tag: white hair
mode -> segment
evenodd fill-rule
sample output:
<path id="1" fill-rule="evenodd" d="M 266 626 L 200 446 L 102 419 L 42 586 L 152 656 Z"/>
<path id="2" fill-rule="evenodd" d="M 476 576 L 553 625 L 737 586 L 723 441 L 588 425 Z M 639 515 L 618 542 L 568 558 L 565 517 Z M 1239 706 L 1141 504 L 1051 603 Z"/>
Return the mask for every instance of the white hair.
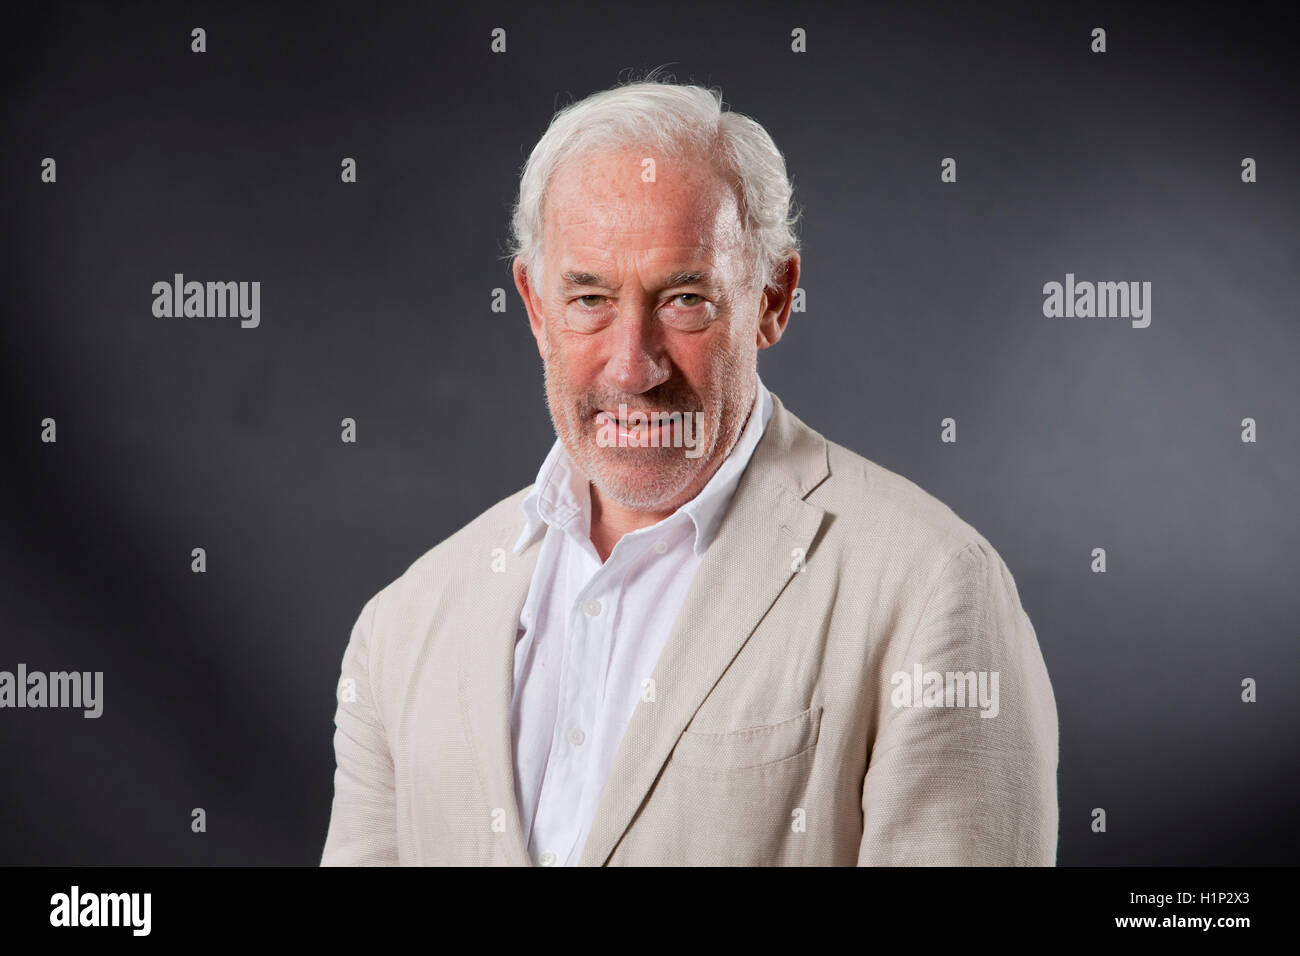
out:
<path id="1" fill-rule="evenodd" d="M 540 266 L 544 203 L 552 176 L 565 160 L 584 153 L 628 146 L 645 146 L 675 157 L 694 153 L 716 158 L 736 189 L 743 233 L 753 269 L 750 277 L 761 280 L 763 289 L 771 285 L 782 261 L 800 246 L 793 227 L 797 219 L 783 156 L 765 129 L 753 119 L 724 108 L 720 90 L 663 81 L 652 73 L 644 80 L 626 83 L 591 95 L 557 112 L 524 166 L 512 219 L 510 254 L 521 259 L 528 272 L 535 275 Z"/>

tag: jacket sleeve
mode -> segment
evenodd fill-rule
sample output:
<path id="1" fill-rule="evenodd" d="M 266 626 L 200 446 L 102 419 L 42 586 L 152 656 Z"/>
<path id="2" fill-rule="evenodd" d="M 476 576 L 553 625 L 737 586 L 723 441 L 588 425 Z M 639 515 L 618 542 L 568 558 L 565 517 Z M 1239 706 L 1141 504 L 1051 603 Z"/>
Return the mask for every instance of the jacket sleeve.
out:
<path id="1" fill-rule="evenodd" d="M 992 547 L 981 541 L 971 543 L 949 557 L 935 577 L 914 632 L 902 655 L 886 651 L 880 680 L 877 728 L 862 789 L 863 828 L 858 865 L 1055 865 L 1058 821 L 1057 787 L 1058 725 L 1055 700 L 1035 632 L 1021 604 L 1010 572 Z"/>
<path id="2" fill-rule="evenodd" d="M 376 608 L 382 591 L 366 603 L 354 627 L 343 657 L 337 696 L 334 742 L 336 761 L 332 810 L 320 866 L 394 866 L 398 864 L 395 822 L 394 767 L 373 691 L 371 665 Z"/>

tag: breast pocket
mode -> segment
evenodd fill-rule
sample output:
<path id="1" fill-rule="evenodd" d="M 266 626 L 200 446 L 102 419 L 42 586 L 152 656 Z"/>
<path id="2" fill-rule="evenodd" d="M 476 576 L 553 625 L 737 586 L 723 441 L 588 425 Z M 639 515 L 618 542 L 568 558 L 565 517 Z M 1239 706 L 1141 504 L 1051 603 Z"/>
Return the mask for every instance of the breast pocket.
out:
<path id="1" fill-rule="evenodd" d="M 816 705 L 801 713 L 775 723 L 722 733 L 683 732 L 672 754 L 672 761 L 679 766 L 719 771 L 762 767 L 798 756 L 816 745 L 819 733 L 822 708 Z"/>
<path id="2" fill-rule="evenodd" d="M 778 722 L 718 733 L 683 731 L 636 826 L 635 858 L 668 865 L 784 865 L 804 863 L 811 851 L 804 823 L 808 790 L 813 773 L 823 709 L 817 706 Z"/>

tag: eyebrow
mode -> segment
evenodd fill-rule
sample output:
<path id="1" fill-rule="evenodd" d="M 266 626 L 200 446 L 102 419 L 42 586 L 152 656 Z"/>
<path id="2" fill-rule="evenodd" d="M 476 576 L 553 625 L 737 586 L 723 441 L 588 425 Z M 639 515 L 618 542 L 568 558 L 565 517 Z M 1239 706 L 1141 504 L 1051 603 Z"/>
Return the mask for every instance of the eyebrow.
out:
<path id="1" fill-rule="evenodd" d="M 577 271 L 567 271 L 563 273 L 562 278 L 566 286 L 587 286 L 608 287 L 604 278 L 598 275 L 590 273 Z"/>
<path id="2" fill-rule="evenodd" d="M 696 270 L 686 270 L 669 274 L 663 287 L 673 287 L 696 284 L 712 285 L 712 276 L 708 271 Z M 562 274 L 565 285 L 570 287 L 579 286 L 589 287 L 612 288 L 612 284 L 602 276 L 586 272 L 570 270 Z"/>

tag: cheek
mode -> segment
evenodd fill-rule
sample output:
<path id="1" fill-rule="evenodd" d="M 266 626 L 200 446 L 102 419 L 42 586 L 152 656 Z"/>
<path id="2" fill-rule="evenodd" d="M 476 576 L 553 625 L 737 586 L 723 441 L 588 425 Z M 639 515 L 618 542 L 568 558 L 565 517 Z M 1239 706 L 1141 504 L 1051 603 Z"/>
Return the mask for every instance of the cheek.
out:
<path id="1" fill-rule="evenodd" d="M 698 361 L 698 376 L 715 387 L 731 384 L 727 381 L 738 357 L 742 353 L 743 343 L 738 338 L 734 328 L 729 327 L 712 337 L 701 352 Z"/>
<path id="2" fill-rule="evenodd" d="M 549 344 L 549 361 L 554 369 L 562 370 L 564 384 L 570 391 L 588 388 L 604 365 L 597 344 L 591 336 L 581 336 L 557 330 L 551 333 Z"/>

